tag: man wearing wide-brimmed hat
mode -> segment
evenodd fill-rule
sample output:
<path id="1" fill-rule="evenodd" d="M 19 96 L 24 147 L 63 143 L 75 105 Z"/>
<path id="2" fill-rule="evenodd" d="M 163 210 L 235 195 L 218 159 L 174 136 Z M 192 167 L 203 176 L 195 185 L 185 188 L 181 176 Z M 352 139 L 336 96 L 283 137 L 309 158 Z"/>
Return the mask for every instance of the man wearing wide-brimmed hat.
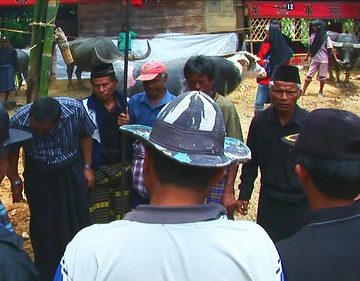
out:
<path id="1" fill-rule="evenodd" d="M 34 265 L 22 247 L 23 242 L 20 236 L 14 233 L 14 230 L 8 217 L 5 208 L 0 199 L 0 280 L 38 280 L 39 277 Z M 25 142 L 31 138 L 31 134 L 21 130 L 13 129 L 9 129 L 9 116 L 1 102 L 0 105 L 0 183 L 1 183 L 7 171 L 8 163 L 8 151 L 13 144 Z M 13 196 L 22 198 L 22 192 L 13 186 L 12 188 Z"/>
<path id="2" fill-rule="evenodd" d="M 144 166 L 144 180 L 150 194 L 150 205 L 140 205 L 126 216 L 123 221 L 116 221 L 109 224 L 91 226 L 78 234 L 68 246 L 59 267 L 55 280 L 155 280 L 159 281 L 172 280 L 282 280 L 282 270 L 278 255 L 272 242 L 263 229 L 252 222 L 228 220 L 225 207 L 219 204 L 204 204 L 209 188 L 223 176 L 225 167 L 237 162 L 242 163 L 250 158 L 250 151 L 242 142 L 236 139 L 225 137 L 224 123 L 221 111 L 212 98 L 202 92 L 192 91 L 179 96 L 161 110 L 152 128 L 141 125 L 122 125 L 121 130 L 142 141 L 146 146 Z"/>

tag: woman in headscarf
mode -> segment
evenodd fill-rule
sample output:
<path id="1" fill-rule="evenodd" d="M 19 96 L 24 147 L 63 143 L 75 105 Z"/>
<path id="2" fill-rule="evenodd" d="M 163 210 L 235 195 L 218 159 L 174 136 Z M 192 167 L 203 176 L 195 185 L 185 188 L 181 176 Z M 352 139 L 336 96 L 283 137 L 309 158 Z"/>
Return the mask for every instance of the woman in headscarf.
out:
<path id="1" fill-rule="evenodd" d="M 293 54 L 293 52 L 286 42 L 282 33 L 281 32 L 279 23 L 275 22 L 271 22 L 266 28 L 266 37 L 263 43 L 260 48 L 258 55 L 260 59 L 259 64 L 266 69 L 267 75 L 265 78 L 257 78 L 258 86 L 256 96 L 255 107 L 254 105 L 255 114 L 260 111 L 264 110 L 264 105 L 269 99 L 269 87 L 270 79 L 272 72 L 277 65 L 286 64 L 288 63 Z"/>
<path id="2" fill-rule="evenodd" d="M 311 82 L 313 77 L 316 72 L 318 72 L 318 79 L 320 83 L 320 88 L 318 94 L 319 97 L 323 97 L 323 90 L 325 83 L 328 70 L 329 56 L 330 52 L 332 53 L 335 59 L 336 59 L 332 43 L 326 31 L 326 26 L 324 21 L 318 20 L 313 20 L 310 24 L 310 45 L 305 61 L 307 61 L 310 55 L 311 61 L 308 73 L 304 83 L 303 92 L 304 93 Z"/>

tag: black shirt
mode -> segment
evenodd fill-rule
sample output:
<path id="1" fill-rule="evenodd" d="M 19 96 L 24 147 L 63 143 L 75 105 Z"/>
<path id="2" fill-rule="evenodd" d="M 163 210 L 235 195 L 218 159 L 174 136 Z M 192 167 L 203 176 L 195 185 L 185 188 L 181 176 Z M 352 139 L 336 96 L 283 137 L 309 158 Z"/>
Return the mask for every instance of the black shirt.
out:
<path id="1" fill-rule="evenodd" d="M 305 226 L 298 231 L 295 235 L 278 243 L 277 246 L 282 262 L 286 281 L 320 281 L 324 280 L 329 281 L 337 281 L 342 280 L 351 281 L 360 280 L 360 245 L 359 241 L 360 233 L 360 203 L 358 202 L 349 206 L 325 209 L 314 210 L 309 214 Z"/>
<path id="2" fill-rule="evenodd" d="M 267 185 L 267 192 L 271 192 L 277 199 L 287 201 L 290 197 L 293 202 L 304 200 L 305 196 L 300 185 L 296 174 L 294 170 L 296 163 L 297 155 L 290 146 L 281 140 L 284 136 L 298 133 L 305 117 L 307 116 L 308 112 L 297 105 L 294 114 L 291 120 L 284 126 L 282 126 L 273 106 L 257 114 L 253 119 L 250 125 L 247 142 L 252 154 L 252 159 L 248 162 L 243 164 L 241 178 L 241 184 L 239 185 L 240 193 L 240 200 L 249 200 L 251 196 L 254 186 L 254 182 L 258 173 L 258 167 L 260 167 L 262 185 Z"/>
<path id="3" fill-rule="evenodd" d="M 106 165 L 110 164 L 117 163 L 121 160 L 122 146 L 122 139 L 117 120 L 121 112 L 121 108 L 116 105 L 110 113 L 103 105 L 100 106 L 101 110 L 100 111 L 102 123 L 102 147 L 100 159 L 99 164 L 102 165 Z"/>

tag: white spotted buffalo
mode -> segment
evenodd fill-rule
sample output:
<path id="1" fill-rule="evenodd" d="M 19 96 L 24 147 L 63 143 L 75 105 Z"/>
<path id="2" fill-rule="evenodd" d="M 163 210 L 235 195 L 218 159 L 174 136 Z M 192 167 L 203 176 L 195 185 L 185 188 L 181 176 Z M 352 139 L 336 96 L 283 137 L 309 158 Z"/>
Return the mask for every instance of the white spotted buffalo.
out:
<path id="1" fill-rule="evenodd" d="M 245 78 L 249 78 L 264 77 L 266 74 L 265 70 L 256 62 L 258 58 L 250 53 L 243 51 L 225 56 L 211 56 L 211 57 L 215 64 L 215 76 L 214 87 L 217 92 L 222 95 L 227 95 L 237 88 Z M 180 93 L 186 90 L 186 85 L 183 70 L 185 64 L 188 58 L 180 58 L 173 60 L 164 62 L 167 67 L 168 80 L 165 86 L 174 94 L 178 95 Z M 128 89 L 128 95 L 131 96 L 136 93 L 143 91 L 142 84 L 140 81 L 136 81 L 136 79 L 140 74 L 140 69 L 143 62 L 129 62 Z M 120 82 L 123 81 L 123 63 L 114 63 L 115 72 Z M 122 90 L 122 83 L 119 83 L 118 86 L 118 90 Z"/>
<path id="2" fill-rule="evenodd" d="M 356 37 L 351 34 L 341 33 L 333 37 L 332 40 L 333 45 L 336 50 L 337 56 L 339 60 L 339 64 L 335 63 L 332 59 L 331 63 L 334 68 L 336 72 L 336 79 L 337 83 L 341 86 L 345 86 L 346 87 L 350 85 L 349 82 L 350 70 L 355 67 L 359 67 L 360 48 L 360 44 Z M 345 76 L 344 83 L 340 82 L 340 68 L 345 70 Z M 330 78 L 334 79 L 332 73 L 330 70 Z"/>

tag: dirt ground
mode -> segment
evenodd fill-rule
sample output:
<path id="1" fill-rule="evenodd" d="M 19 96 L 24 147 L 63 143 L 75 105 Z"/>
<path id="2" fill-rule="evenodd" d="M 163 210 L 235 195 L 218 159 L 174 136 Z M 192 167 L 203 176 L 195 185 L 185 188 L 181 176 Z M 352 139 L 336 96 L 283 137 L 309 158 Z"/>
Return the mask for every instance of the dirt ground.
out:
<path id="1" fill-rule="evenodd" d="M 318 81 L 313 81 L 310 85 L 305 95 L 302 95 L 298 102 L 300 106 L 310 111 L 317 108 L 336 108 L 348 110 L 360 115 L 360 80 L 351 79 L 351 88 L 341 88 L 334 83 L 329 82 L 325 85 L 324 94 L 322 98 L 317 97 L 319 85 Z M 9 180 L 5 179 L 1 184 L 1 189 L 0 193 L 1 199 L 8 210 L 9 214 L 17 233 L 22 235 L 24 239 L 24 246 L 27 252 L 32 256 L 32 252 L 28 229 L 29 225 L 29 211 L 26 201 L 12 205 Z M 253 116 L 253 106 L 257 85 L 255 80 L 245 80 L 236 92 L 232 93 L 229 98 L 235 105 L 239 114 L 243 130 L 244 136 L 247 136 L 248 127 Z M 66 85 L 66 80 L 51 81 L 49 92 L 51 96 L 68 96 L 76 98 L 84 97 L 90 93 L 90 86 L 87 80 L 85 84 L 88 89 L 81 91 L 68 91 Z M 251 200 L 249 213 L 246 217 L 237 214 L 235 219 L 255 220 L 256 216 L 259 183 L 257 179 L 256 187 Z M 18 107 L 25 104 L 25 99 L 24 88 L 21 92 L 13 97 Z M 351 75 L 353 79 L 360 72 L 356 72 Z M 20 160 L 19 169 L 22 170 L 22 163 Z M 14 113 L 16 108 L 10 111 L 10 115 Z M 302 71 L 302 77 L 305 77 L 305 72 Z"/>

